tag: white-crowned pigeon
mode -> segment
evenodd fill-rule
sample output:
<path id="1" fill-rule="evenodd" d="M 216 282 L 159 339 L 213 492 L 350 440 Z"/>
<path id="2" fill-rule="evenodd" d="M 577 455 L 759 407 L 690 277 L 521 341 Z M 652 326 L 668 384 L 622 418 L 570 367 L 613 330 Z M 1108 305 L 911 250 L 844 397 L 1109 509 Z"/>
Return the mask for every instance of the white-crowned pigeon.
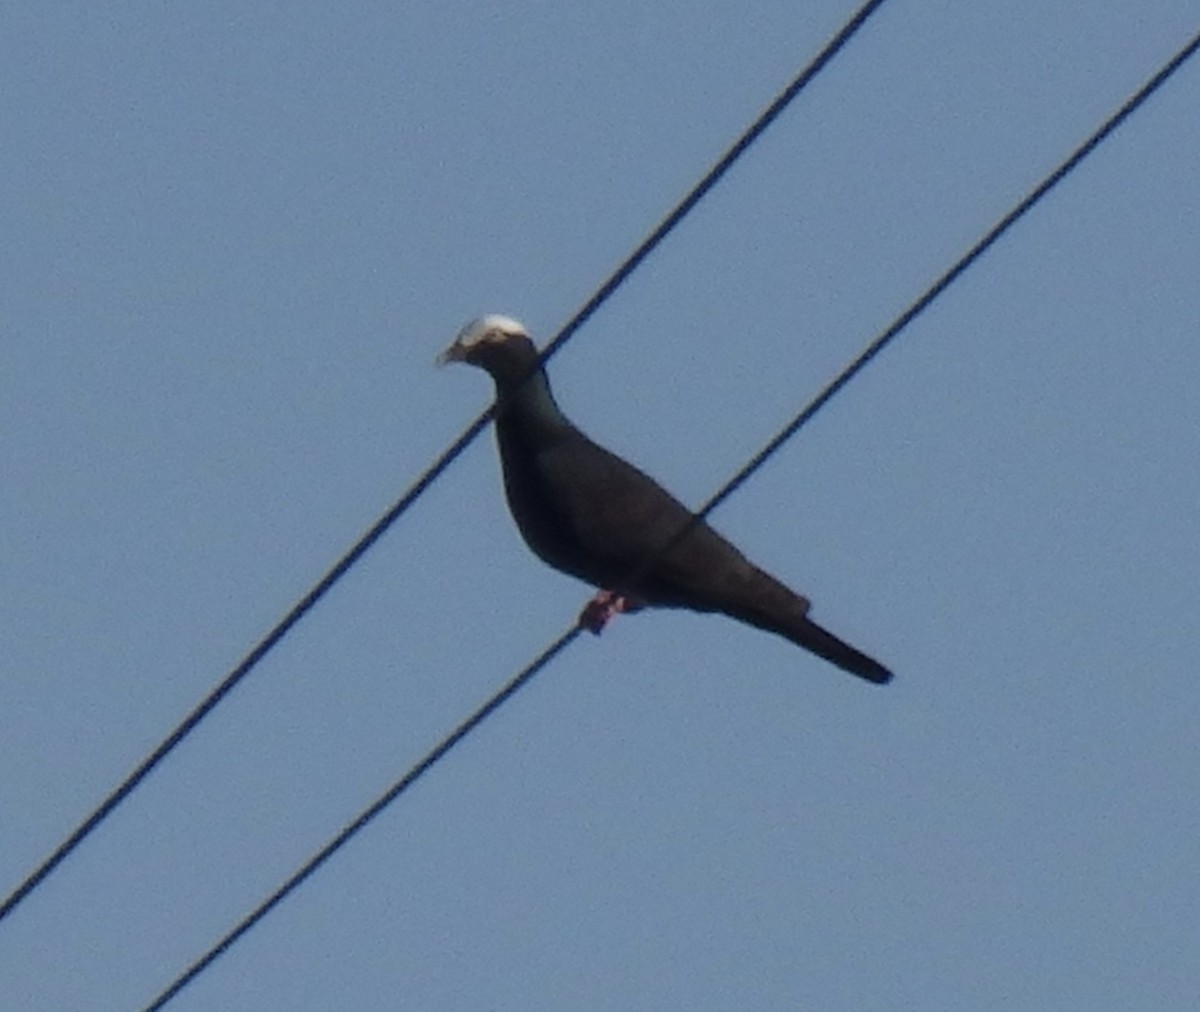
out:
<path id="1" fill-rule="evenodd" d="M 497 394 L 495 422 L 507 498 L 514 519 L 529 547 L 547 564 L 602 589 L 580 615 L 580 623 L 597 634 L 613 614 L 649 606 L 685 608 L 701 612 L 719 612 L 784 637 L 849 672 L 875 683 L 885 683 L 893 677 L 887 669 L 809 619 L 810 602 L 752 564 L 735 548 L 644 473 L 589 439 L 564 416 L 554 399 L 534 344 L 521 324 L 505 316 L 489 315 L 466 325 L 438 362 L 463 361 L 486 370 L 494 380 Z"/>

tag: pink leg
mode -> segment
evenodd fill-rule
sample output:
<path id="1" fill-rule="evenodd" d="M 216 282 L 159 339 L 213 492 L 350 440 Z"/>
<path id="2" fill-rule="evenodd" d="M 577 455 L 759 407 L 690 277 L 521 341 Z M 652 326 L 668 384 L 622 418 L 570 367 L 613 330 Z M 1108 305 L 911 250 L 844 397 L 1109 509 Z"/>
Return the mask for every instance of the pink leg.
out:
<path id="1" fill-rule="evenodd" d="M 578 624 L 598 636 L 608 622 L 616 615 L 623 612 L 631 612 L 639 610 L 645 606 L 642 602 L 602 588 L 584 608 L 579 617 Z"/>

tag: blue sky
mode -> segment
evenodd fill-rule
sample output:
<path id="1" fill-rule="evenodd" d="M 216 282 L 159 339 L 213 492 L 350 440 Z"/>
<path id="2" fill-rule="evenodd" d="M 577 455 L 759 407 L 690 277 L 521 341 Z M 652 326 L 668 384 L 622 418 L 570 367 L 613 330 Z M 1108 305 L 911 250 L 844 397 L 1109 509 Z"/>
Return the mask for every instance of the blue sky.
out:
<path id="1" fill-rule="evenodd" d="M 1200 65 L 1190 63 L 712 518 L 752 558 L 814 600 L 814 616 L 898 672 L 889 688 L 869 688 L 781 640 L 717 617 L 643 612 L 575 645 L 171 1004 L 181 1009 L 1186 1009 L 1195 1008 L 1197 784 L 1200 363 Z M 94 807 L 489 402 L 485 376 L 431 365 L 466 318 L 502 310 L 547 339 L 854 9 L 846 2 L 699 4 L 682 11 L 618 1 L 604 6 L 443 4 L 10 5 L 0 17 L 4 338 L 0 345 L 0 549 L 0 888 L 6 894 Z M 551 363 L 557 397 L 578 424 L 695 505 L 707 498 L 813 394 L 1198 29 L 1197 2 L 921 4 L 891 0 L 688 220 Z M 0 928 L 0 1003 L 29 1011 L 142 1006 L 573 619 L 590 590 L 533 559 L 507 517 L 490 433 L 478 441 L 209 719 Z"/>

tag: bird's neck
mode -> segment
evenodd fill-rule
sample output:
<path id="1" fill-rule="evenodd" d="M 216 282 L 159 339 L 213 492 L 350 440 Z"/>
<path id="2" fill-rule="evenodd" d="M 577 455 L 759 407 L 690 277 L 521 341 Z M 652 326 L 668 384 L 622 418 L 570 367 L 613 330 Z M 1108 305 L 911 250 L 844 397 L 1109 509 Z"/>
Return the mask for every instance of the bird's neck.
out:
<path id="1" fill-rule="evenodd" d="M 573 427 L 563 414 L 554 399 L 545 373 L 539 370 L 526 380 L 512 386 L 498 384 L 497 395 L 497 424 L 504 428 L 520 429 L 526 437 L 538 440 L 551 440 L 573 431 Z"/>

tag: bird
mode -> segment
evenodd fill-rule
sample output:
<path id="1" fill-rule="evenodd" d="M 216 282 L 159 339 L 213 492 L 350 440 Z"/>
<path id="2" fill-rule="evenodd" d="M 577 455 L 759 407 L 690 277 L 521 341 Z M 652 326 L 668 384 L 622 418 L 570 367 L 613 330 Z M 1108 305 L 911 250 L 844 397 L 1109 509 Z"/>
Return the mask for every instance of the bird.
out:
<path id="1" fill-rule="evenodd" d="M 528 547 L 548 565 L 599 589 L 580 614 L 579 625 L 597 635 L 616 614 L 648 608 L 679 608 L 704 613 L 719 613 L 780 636 L 870 683 L 885 684 L 893 678 L 890 670 L 810 619 L 810 601 L 749 561 L 739 550 L 641 470 L 593 441 L 568 419 L 556 402 L 533 340 L 519 320 L 493 313 L 468 322 L 437 360 L 439 365 L 460 362 L 484 369 L 495 384 L 494 420 L 506 498 L 515 523 Z"/>

